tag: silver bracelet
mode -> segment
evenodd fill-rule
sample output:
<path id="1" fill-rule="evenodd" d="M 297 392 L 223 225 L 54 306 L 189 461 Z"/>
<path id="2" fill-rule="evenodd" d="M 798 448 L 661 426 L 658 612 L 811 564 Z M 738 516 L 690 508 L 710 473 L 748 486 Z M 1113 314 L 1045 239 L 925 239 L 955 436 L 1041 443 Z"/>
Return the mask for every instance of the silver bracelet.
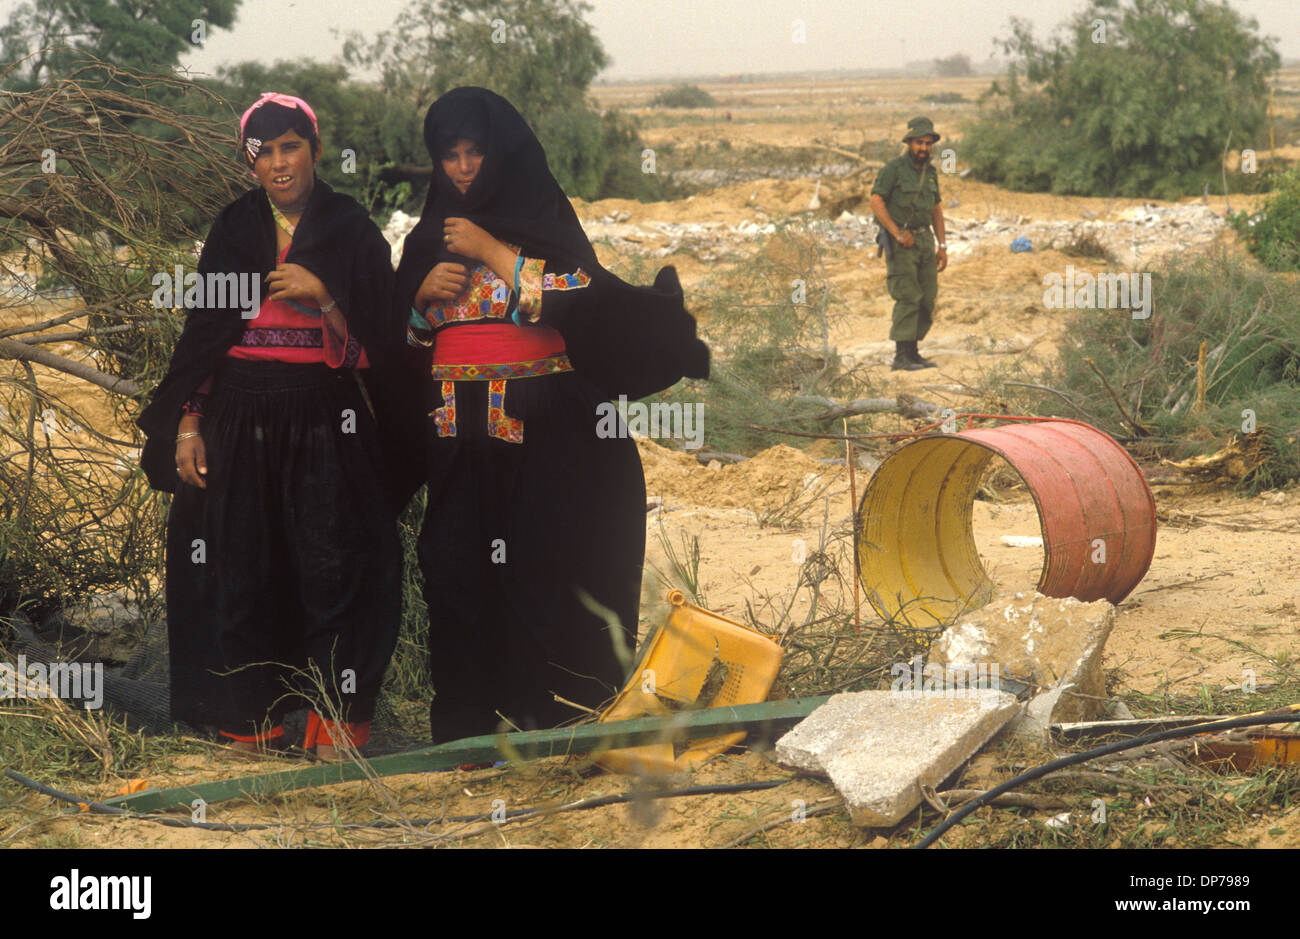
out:
<path id="1" fill-rule="evenodd" d="M 201 436 L 200 432 L 185 432 L 177 435 L 176 440 L 178 441 Z"/>

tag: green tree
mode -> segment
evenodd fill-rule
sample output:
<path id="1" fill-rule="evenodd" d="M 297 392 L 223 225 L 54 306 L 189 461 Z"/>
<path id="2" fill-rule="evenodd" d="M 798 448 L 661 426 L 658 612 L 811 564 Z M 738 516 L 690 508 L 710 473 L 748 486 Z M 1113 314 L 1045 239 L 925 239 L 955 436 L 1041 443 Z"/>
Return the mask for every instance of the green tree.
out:
<path id="1" fill-rule="evenodd" d="M 89 55 L 114 65 L 138 71 L 160 70 L 176 66 L 184 50 L 201 45 L 208 29 L 217 28 L 228 29 L 233 24 L 240 0 L 43 0 L 20 3 L 0 30 L 0 61 L 13 62 L 27 60 L 8 75 L 6 83 L 13 87 L 32 88 L 66 72 L 75 61 Z"/>
<path id="2" fill-rule="evenodd" d="M 509 100 L 528 121 L 544 146 L 557 179 L 569 194 L 588 199 L 614 194 L 645 198 L 660 194 L 654 180 L 623 173 L 623 162 L 639 166 L 641 146 L 630 119 L 602 116 L 585 98 L 588 87 L 609 59 L 584 16 L 592 8 L 581 0 L 410 0 L 391 28 L 371 40 L 350 32 L 344 46 L 344 60 L 354 67 L 378 70 L 387 105 L 378 119 L 384 147 L 396 164 L 429 164 L 421 133 L 423 113 L 438 96 L 459 85 L 477 85 L 491 89 Z"/>
<path id="3" fill-rule="evenodd" d="M 350 33 L 344 47 L 344 59 L 351 64 L 380 69 L 384 91 L 418 107 L 426 107 L 444 92 L 461 85 L 480 85 L 498 92 L 526 114 L 567 106 L 582 95 L 608 61 L 602 46 L 582 16 L 591 9 L 583 0 L 410 0 L 392 27 L 369 42 L 357 33 Z"/>
<path id="4" fill-rule="evenodd" d="M 1224 145 L 1248 146 L 1265 124 L 1268 77 L 1281 63 L 1272 42 L 1257 35 L 1257 22 L 1209 0 L 1093 0 L 1068 23 L 1066 37 L 1039 44 L 1026 21 L 1012 19 L 1012 37 L 999 43 L 1012 60 L 1005 83 L 995 83 L 988 96 L 1000 99 L 1000 106 L 985 110 L 966 138 L 966 154 L 977 177 L 1021 189 L 1073 194 L 1173 197 L 1201 191 L 1204 182 L 1217 178 Z"/>

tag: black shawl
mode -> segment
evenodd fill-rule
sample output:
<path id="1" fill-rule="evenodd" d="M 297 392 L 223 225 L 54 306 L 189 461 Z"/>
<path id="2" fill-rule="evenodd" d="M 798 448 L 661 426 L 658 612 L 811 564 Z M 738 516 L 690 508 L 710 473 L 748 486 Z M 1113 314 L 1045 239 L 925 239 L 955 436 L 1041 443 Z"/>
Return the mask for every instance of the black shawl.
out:
<path id="1" fill-rule="evenodd" d="M 570 203 L 550 171 L 541 144 L 518 111 L 504 98 L 482 87 L 461 87 L 444 94 L 430 108 L 425 118 L 424 138 L 434 163 L 433 179 L 420 221 L 407 236 L 397 274 L 396 298 L 402 315 L 408 316 L 416 291 L 434 264 L 446 260 L 475 263 L 449 255 L 443 247 L 444 222 L 449 217 L 467 217 L 499 240 L 519 245 L 525 257 L 541 258 L 568 272 L 580 266 L 593 280 L 581 293 L 589 302 L 567 304 L 563 313 L 549 315 L 544 304 L 541 321 L 562 333 L 572 365 L 611 397 L 640 398 L 671 386 L 683 377 L 708 378 L 709 350 L 696 336 L 696 321 L 686 310 L 674 268 L 661 269 L 652 287 L 631 286 L 601 267 Z M 460 136 L 476 141 L 485 154 L 479 171 L 467 192 L 461 195 L 441 168 L 440 153 Z"/>
<path id="2" fill-rule="evenodd" d="M 400 394 L 385 371 L 404 336 L 404 323 L 393 318 L 391 252 L 383 237 L 360 204 L 317 179 L 286 256 L 286 263 L 298 263 L 320 278 L 345 315 L 350 334 L 363 344 L 371 365 L 367 386 L 374 401 L 389 463 L 401 459 L 405 438 L 413 432 L 398 409 Z M 214 372 L 247 325 L 235 300 L 225 306 L 190 309 L 167 372 L 137 422 L 147 435 L 141 461 L 152 488 L 174 492 L 178 481 L 174 458 L 177 429 L 183 404 L 208 375 Z M 221 211 L 209 234 L 198 261 L 198 273 L 256 274 L 261 277 L 261 297 L 269 291 L 265 278 L 276 266 L 275 225 L 266 193 L 259 187 L 247 192 Z"/>

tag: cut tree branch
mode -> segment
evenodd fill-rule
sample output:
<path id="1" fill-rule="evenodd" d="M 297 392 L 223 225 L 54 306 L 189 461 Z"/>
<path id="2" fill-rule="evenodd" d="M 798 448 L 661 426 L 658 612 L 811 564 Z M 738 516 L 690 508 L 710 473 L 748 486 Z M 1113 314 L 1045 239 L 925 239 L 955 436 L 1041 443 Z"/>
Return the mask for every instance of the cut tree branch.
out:
<path id="1" fill-rule="evenodd" d="M 139 384 L 128 379 L 111 376 L 91 366 L 71 360 L 21 341 L 12 339 L 0 339 L 0 357 L 35 363 L 84 379 L 113 393 L 128 396 L 138 396 L 143 390 Z"/>

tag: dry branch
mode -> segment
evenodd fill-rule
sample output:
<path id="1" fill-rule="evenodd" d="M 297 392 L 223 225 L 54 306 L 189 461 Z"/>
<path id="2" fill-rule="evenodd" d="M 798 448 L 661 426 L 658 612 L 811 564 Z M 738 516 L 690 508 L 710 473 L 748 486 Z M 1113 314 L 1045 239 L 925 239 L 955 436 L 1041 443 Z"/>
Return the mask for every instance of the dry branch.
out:
<path id="1" fill-rule="evenodd" d="M 34 347 L 28 343 L 13 339 L 0 339 L 0 357 L 35 363 L 81 378 L 114 393 L 129 396 L 135 396 L 141 394 L 143 390 L 139 384 L 128 379 L 108 375 L 91 366 L 76 362 L 46 350 Z"/>

